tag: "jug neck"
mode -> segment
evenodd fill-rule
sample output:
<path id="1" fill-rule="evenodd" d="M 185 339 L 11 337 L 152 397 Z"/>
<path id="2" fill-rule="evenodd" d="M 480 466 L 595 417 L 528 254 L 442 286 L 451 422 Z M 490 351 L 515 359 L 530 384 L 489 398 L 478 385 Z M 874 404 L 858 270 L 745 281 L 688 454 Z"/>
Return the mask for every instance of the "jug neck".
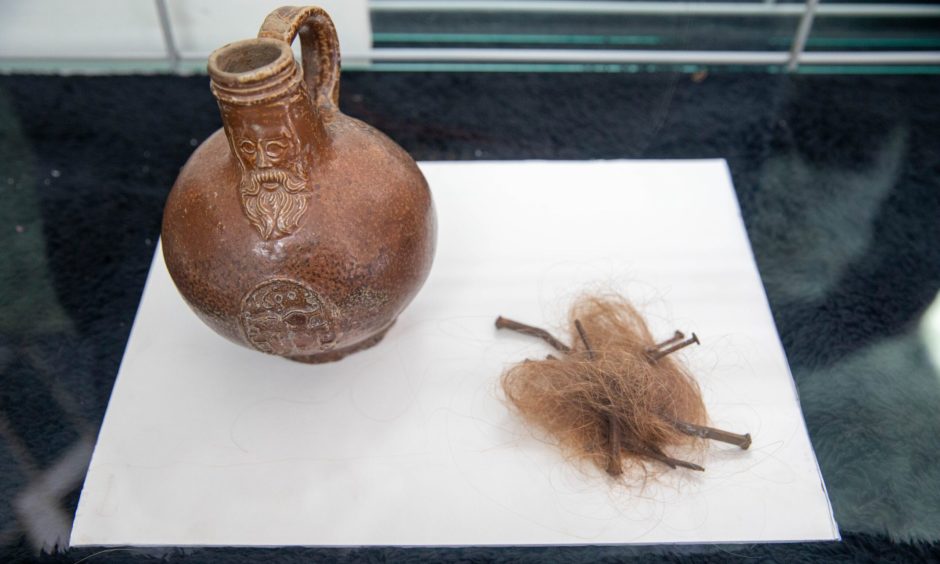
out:
<path id="1" fill-rule="evenodd" d="M 289 45 L 275 39 L 251 39 L 230 44 L 218 49 L 210 56 L 208 68 L 211 80 L 211 88 L 219 103 L 225 132 L 232 152 L 244 172 L 265 170 L 308 171 L 315 169 L 318 159 L 326 153 L 328 141 L 318 110 L 304 84 L 302 74 Z"/>

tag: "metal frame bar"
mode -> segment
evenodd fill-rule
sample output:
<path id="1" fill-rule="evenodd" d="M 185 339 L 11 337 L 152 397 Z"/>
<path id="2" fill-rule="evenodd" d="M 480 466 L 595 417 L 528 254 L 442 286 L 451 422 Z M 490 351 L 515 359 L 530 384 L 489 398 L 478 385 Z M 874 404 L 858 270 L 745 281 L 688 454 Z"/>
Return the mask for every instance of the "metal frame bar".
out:
<path id="1" fill-rule="evenodd" d="M 614 64 L 619 63 L 708 64 L 719 65 L 784 65 L 793 60 L 793 53 L 779 51 L 699 51 L 653 50 L 498 49 L 448 48 L 432 49 L 412 48 L 377 48 L 366 53 L 346 55 L 353 59 L 365 59 L 380 62 L 481 62 Z M 854 52 L 833 52 L 800 52 L 796 54 L 796 64 L 909 64 L 940 65 L 940 51 Z"/>
<path id="2" fill-rule="evenodd" d="M 377 48 L 363 54 L 361 58 L 377 61 L 412 62 L 480 62 L 547 63 L 591 63 L 595 64 L 618 63 L 675 63 L 706 64 L 785 65 L 789 57 L 788 52 L 706 51 L 633 50 L 543 49 L 432 48 Z"/>
<path id="3" fill-rule="evenodd" d="M 787 63 L 787 70 L 791 72 L 795 71 L 799 64 L 800 57 L 804 50 L 807 40 L 812 28 L 814 17 L 819 5 L 819 0 L 807 0 L 805 4 L 805 10 L 800 20 L 791 45 L 790 57 Z"/>
<path id="4" fill-rule="evenodd" d="M 829 52 L 816 51 L 802 53 L 799 58 L 799 65 L 930 65 L 940 65 L 940 51 L 902 52 Z"/>
<path id="5" fill-rule="evenodd" d="M 698 2 L 638 1 L 634 2 L 551 0 L 540 1 L 498 0 L 370 0 L 369 7 L 371 12 L 418 12 L 422 11 L 443 12 L 544 13 L 558 13 L 592 15 L 694 15 L 727 16 L 783 16 L 794 17 L 803 15 L 806 9 L 803 4 L 711 2 Z M 823 4 L 818 7 L 816 15 L 830 17 L 940 17 L 940 4 Z"/>
<path id="6" fill-rule="evenodd" d="M 940 17 L 940 5 L 872 4 L 819 4 L 819 0 L 806 0 L 806 4 L 778 4 L 771 0 L 760 3 L 639 1 L 635 2 L 550 0 L 541 1 L 455 0 L 370 0 L 370 9 L 375 12 L 442 11 L 544 12 L 594 14 L 666 14 L 743 16 L 750 15 L 801 16 L 790 52 L 765 51 L 619 50 L 450 48 L 380 48 L 361 53 L 343 53 L 347 60 L 412 63 L 508 63 L 615 64 L 786 65 L 787 70 L 794 71 L 801 65 L 940 65 L 940 51 L 822 52 L 804 52 L 816 15 L 855 17 Z M 182 62 L 193 63 L 204 61 L 209 53 L 181 53 L 176 45 L 166 0 L 154 0 L 166 49 L 166 56 L 115 56 L 110 53 L 95 57 L 69 58 L 0 58 L 0 66 L 54 65 L 58 62 L 101 64 L 120 62 L 167 63 L 171 71 L 178 72 Z"/>
<path id="7" fill-rule="evenodd" d="M 469 49 L 377 48 L 365 52 L 344 54 L 344 59 L 381 62 L 525 63 L 570 63 L 593 64 L 644 63 L 734 65 L 786 65 L 791 59 L 791 53 L 783 51 L 690 51 L 668 50 L 585 50 L 549 49 Z M 798 60 L 799 65 L 940 65 L 940 51 L 859 52 L 855 51 L 815 51 L 799 53 Z M 35 64 L 54 63 L 58 61 L 76 63 L 104 63 L 120 61 L 147 63 L 167 62 L 167 58 L 156 56 L 116 56 L 112 54 L 102 54 L 98 57 L 66 57 L 53 59 L 40 57 L 0 58 L 0 64 Z M 189 53 L 183 52 L 180 61 L 184 63 L 204 63 L 209 53 Z"/>
<path id="8" fill-rule="evenodd" d="M 174 71 L 178 70 L 181 56 L 175 42 L 171 21 L 166 3 L 166 0 L 155 0 L 158 17 L 166 51 L 166 58 L 171 67 Z"/>

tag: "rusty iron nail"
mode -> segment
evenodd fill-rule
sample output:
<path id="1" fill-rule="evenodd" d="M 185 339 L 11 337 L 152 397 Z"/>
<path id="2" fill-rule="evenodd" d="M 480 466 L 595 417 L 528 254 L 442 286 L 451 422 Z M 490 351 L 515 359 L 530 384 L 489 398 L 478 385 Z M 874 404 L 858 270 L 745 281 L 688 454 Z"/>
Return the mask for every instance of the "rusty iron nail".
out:
<path id="1" fill-rule="evenodd" d="M 696 334 L 693 332 L 691 337 L 684 341 L 679 342 L 663 350 L 652 351 L 647 353 L 650 362 L 655 362 L 660 359 L 692 344 L 701 344 Z"/>
<path id="2" fill-rule="evenodd" d="M 500 316 L 496 320 L 495 324 L 498 329 L 506 329 L 530 336 L 542 339 L 558 351 L 567 353 L 572 349 L 553 336 L 547 331 L 543 329 L 525 324 Z"/>

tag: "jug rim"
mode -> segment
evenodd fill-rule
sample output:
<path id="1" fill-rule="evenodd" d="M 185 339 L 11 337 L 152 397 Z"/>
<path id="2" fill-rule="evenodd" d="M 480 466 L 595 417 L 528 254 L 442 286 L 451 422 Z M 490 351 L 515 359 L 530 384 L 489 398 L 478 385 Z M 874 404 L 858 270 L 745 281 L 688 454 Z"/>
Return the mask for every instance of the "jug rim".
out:
<path id="1" fill-rule="evenodd" d="M 217 49 L 210 54 L 208 61 L 208 71 L 213 81 L 229 85 L 252 84 L 273 77 L 296 63 L 290 46 L 279 40 L 268 38 L 252 38 L 227 44 Z"/>
<path id="2" fill-rule="evenodd" d="M 254 38 L 228 44 L 214 51 L 209 57 L 208 66 L 212 91 L 221 102 L 239 105 L 254 105 L 267 103 L 287 95 L 296 93 L 302 82 L 302 76 L 292 50 L 288 44 L 280 40 L 268 38 Z"/>

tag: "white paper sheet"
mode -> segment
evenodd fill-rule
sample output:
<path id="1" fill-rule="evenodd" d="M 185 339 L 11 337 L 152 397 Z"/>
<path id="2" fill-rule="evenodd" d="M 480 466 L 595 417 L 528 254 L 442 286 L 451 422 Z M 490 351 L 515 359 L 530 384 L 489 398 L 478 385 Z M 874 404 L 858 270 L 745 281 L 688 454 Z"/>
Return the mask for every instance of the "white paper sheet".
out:
<path id="1" fill-rule="evenodd" d="M 716 161 L 429 163 L 421 165 L 433 190 L 440 226 L 437 258 L 426 286 L 380 345 L 335 364 L 308 366 L 242 349 L 213 334 L 180 299 L 157 252 L 83 490 L 70 542 L 77 545 L 493 545 L 834 540 L 838 532 L 800 412 L 797 395 L 754 263 L 726 165 Z M 698 376 L 714 425 L 754 436 L 750 451 L 715 444 L 707 453 L 705 472 L 671 471 L 642 488 L 613 487 L 602 472 L 570 465 L 554 447 L 535 437 L 501 402 L 497 379 L 506 365 L 549 352 L 542 342 L 493 329 L 496 315 L 558 328 L 570 299 L 586 288 L 621 291 L 642 307 L 656 333 L 668 337 L 677 328 L 698 333 L 703 345 L 680 352 Z"/>

